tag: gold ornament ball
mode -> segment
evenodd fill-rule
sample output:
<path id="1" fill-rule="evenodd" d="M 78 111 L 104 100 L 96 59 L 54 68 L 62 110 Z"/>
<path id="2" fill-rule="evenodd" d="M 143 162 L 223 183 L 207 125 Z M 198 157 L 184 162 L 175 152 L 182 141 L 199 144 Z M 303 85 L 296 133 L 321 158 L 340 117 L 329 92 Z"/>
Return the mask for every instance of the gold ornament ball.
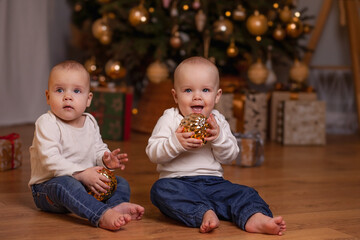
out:
<path id="1" fill-rule="evenodd" d="M 169 75 L 169 72 L 167 66 L 163 63 L 159 61 L 155 61 L 148 66 L 147 71 L 146 73 L 148 78 L 152 83 L 156 83 L 156 84 L 164 81 L 168 79 Z"/>
<path id="2" fill-rule="evenodd" d="M 96 75 L 100 73 L 101 71 L 101 69 L 96 62 L 96 59 L 93 55 L 91 58 L 85 61 L 84 66 L 91 76 L 92 75 Z"/>
<path id="3" fill-rule="evenodd" d="M 104 44 L 102 45 L 107 45 L 111 43 L 112 39 L 112 33 L 110 32 L 106 32 L 108 33 L 103 33 L 99 38 L 100 43 Z"/>
<path id="4" fill-rule="evenodd" d="M 112 79 L 119 79 L 125 77 L 125 76 L 127 72 L 125 68 L 120 61 L 113 60 L 109 60 L 106 64 L 105 67 L 105 71 L 106 75 L 110 77 Z"/>
<path id="5" fill-rule="evenodd" d="M 103 18 L 98 18 L 100 19 L 95 20 L 92 26 L 92 33 L 94 37 L 98 39 L 105 33 L 109 33 L 111 31 L 107 20 L 104 16 Z"/>
<path id="6" fill-rule="evenodd" d="M 296 58 L 293 65 L 290 69 L 290 79 L 298 83 L 300 83 L 304 82 L 307 78 L 309 74 L 309 69 L 307 65 L 305 63 L 301 62 L 297 59 Z"/>
<path id="7" fill-rule="evenodd" d="M 275 28 L 273 32 L 273 38 L 279 41 L 283 40 L 285 38 L 286 34 L 285 30 L 280 26 L 279 26 Z"/>
<path id="8" fill-rule="evenodd" d="M 96 195 L 95 193 L 90 190 L 88 190 L 88 194 L 89 194 L 95 197 L 97 200 L 102 201 L 109 199 L 117 188 L 117 180 L 114 174 L 109 170 L 105 168 L 102 169 L 98 171 L 99 173 L 100 174 L 111 180 L 110 182 L 103 182 L 110 186 L 106 193 L 101 193 L 100 195 Z"/>
<path id="9" fill-rule="evenodd" d="M 264 15 L 259 13 L 259 11 L 255 10 L 254 14 L 252 15 L 247 19 L 246 26 L 248 30 L 251 34 L 256 36 L 264 34 L 267 31 L 268 27 L 268 23 L 267 19 Z"/>
<path id="10" fill-rule="evenodd" d="M 233 19 L 233 20 L 238 21 L 244 21 L 246 18 L 246 11 L 240 3 L 235 10 L 234 8 L 232 15 Z"/>
<path id="11" fill-rule="evenodd" d="M 292 21 L 288 23 L 286 27 L 286 31 L 287 35 L 293 38 L 297 38 L 298 37 L 302 34 L 303 30 L 303 25 L 301 21 L 297 18 L 294 17 Z"/>
<path id="12" fill-rule="evenodd" d="M 209 128 L 209 124 L 207 122 L 207 118 L 203 115 L 199 113 L 191 113 L 182 119 L 180 125 L 184 127 L 183 132 L 194 132 L 194 135 L 190 136 L 193 138 L 199 139 L 203 141 L 203 143 L 207 143 L 206 142 L 204 138 L 208 136 L 207 132 L 205 131 Z"/>
<path id="13" fill-rule="evenodd" d="M 286 23 L 290 21 L 292 17 L 292 12 L 288 6 L 285 6 L 281 11 L 280 9 L 279 17 L 282 22 Z"/>
<path id="14" fill-rule="evenodd" d="M 230 57 L 236 57 L 238 55 L 239 51 L 234 42 L 231 42 L 228 48 L 227 49 L 227 55 Z"/>
<path id="15" fill-rule="evenodd" d="M 229 37 L 233 32 L 233 28 L 234 28 L 233 24 L 230 20 L 223 18 L 225 17 L 220 17 L 220 19 L 216 21 L 215 22 L 213 25 L 213 30 L 215 34 L 215 36 L 214 37 L 219 40 L 225 40 L 229 38 Z"/>
<path id="16" fill-rule="evenodd" d="M 176 49 L 181 47 L 182 43 L 179 32 L 176 32 L 170 39 L 170 45 L 174 48 Z"/>
<path id="17" fill-rule="evenodd" d="M 258 59 L 257 61 L 250 66 L 248 72 L 248 76 L 251 82 L 252 82 L 255 84 L 261 84 L 265 83 L 266 80 L 269 72 L 265 65 L 262 63 L 261 59 Z"/>
<path id="18" fill-rule="evenodd" d="M 149 14 L 145 7 L 141 4 L 140 5 L 133 8 L 130 11 L 128 19 L 131 25 L 134 26 L 148 22 L 149 16 Z"/>

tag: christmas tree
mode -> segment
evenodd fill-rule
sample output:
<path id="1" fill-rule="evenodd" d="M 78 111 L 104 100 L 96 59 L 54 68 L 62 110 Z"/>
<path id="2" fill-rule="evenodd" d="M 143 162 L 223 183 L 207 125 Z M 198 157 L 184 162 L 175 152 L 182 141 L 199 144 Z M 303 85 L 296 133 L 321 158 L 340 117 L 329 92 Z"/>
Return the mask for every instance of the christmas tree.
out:
<path id="1" fill-rule="evenodd" d="M 84 63 L 90 73 L 95 77 L 100 77 L 112 80 L 123 79 L 127 84 L 135 86 L 136 90 L 142 90 L 144 79 L 156 82 L 166 79 L 173 71 L 175 66 L 184 59 L 191 56 L 202 56 L 212 59 L 219 68 L 221 74 L 241 75 L 257 59 L 265 60 L 270 45 L 273 54 L 285 56 L 290 59 L 301 58 L 305 48 L 299 44 L 299 39 L 309 32 L 311 27 L 305 22 L 310 17 L 305 15 L 306 9 L 295 11 L 296 7 L 293 1 L 285 0 L 239 0 L 229 1 L 207 0 L 143 0 L 139 1 L 129 0 L 68 0 L 73 10 L 72 19 L 78 42 L 77 46 L 84 52 Z"/>

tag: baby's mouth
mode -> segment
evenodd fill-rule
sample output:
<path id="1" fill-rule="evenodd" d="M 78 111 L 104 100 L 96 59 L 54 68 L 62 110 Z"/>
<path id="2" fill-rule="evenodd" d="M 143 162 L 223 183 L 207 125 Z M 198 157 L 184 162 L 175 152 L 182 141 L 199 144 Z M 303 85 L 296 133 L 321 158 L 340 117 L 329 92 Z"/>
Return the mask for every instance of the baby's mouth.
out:
<path id="1" fill-rule="evenodd" d="M 74 108 L 71 106 L 64 106 L 63 108 L 67 110 L 72 109 Z"/>
<path id="2" fill-rule="evenodd" d="M 201 113 L 203 109 L 203 106 L 193 106 L 191 107 L 193 112 L 196 113 Z"/>

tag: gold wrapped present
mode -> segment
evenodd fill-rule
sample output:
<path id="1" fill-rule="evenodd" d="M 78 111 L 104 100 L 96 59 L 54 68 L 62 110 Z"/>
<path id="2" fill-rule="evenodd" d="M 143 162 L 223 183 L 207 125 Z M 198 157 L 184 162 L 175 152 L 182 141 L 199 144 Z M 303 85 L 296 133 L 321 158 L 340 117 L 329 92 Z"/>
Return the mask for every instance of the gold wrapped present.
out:
<path id="1" fill-rule="evenodd" d="M 16 133 L 12 133 L 6 136 L 0 136 L 0 171 L 3 171 L 17 168 L 21 166 L 22 162 L 22 157 L 21 146 L 20 135 Z"/>

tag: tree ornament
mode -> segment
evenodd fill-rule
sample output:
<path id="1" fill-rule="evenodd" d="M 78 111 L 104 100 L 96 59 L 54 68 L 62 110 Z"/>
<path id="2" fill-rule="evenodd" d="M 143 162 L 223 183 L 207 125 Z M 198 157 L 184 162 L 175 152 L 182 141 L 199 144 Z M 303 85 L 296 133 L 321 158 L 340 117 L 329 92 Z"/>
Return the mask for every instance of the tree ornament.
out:
<path id="1" fill-rule="evenodd" d="M 286 34 L 291 37 L 293 38 L 297 38 L 298 37 L 302 34 L 303 30 L 303 25 L 301 21 L 297 17 L 293 17 L 292 21 L 287 24 L 286 29 Z"/>
<path id="2" fill-rule="evenodd" d="M 272 56 L 271 58 L 272 46 L 270 45 L 268 46 L 267 59 L 265 65 L 269 72 L 265 82 L 266 85 L 270 86 L 272 85 L 276 82 L 277 78 L 274 71 L 273 72 L 272 61 Z"/>
<path id="3" fill-rule="evenodd" d="M 111 43 L 112 39 L 112 32 L 105 32 L 100 36 L 99 40 L 101 44 L 102 43 L 103 45 L 107 45 Z"/>
<path id="4" fill-rule="evenodd" d="M 146 73 L 148 78 L 152 83 L 156 83 L 156 84 L 164 81 L 168 79 L 169 75 L 169 71 L 166 65 L 166 64 L 163 63 L 159 61 L 155 61 L 148 66 Z"/>
<path id="5" fill-rule="evenodd" d="M 172 47 L 176 49 L 180 48 L 182 44 L 182 41 L 180 37 L 180 33 L 177 31 L 171 36 L 170 41 L 171 48 Z"/>
<path id="6" fill-rule="evenodd" d="M 148 22 L 149 16 L 149 14 L 145 7 L 143 5 L 143 0 L 138 6 L 134 7 L 130 10 L 128 19 L 131 25 L 135 27 L 139 25 L 139 24 L 143 24 L 147 22 Z"/>
<path id="7" fill-rule="evenodd" d="M 170 12 L 170 16 L 173 17 L 177 17 L 179 15 L 177 7 L 177 0 L 174 0 L 171 7 Z"/>
<path id="8" fill-rule="evenodd" d="M 106 75 L 113 79 L 113 80 L 122 78 L 126 76 L 127 71 L 120 61 L 111 59 L 106 63 L 105 67 L 105 71 Z"/>
<path id="9" fill-rule="evenodd" d="M 94 22 L 92 26 L 92 33 L 94 37 L 98 39 L 104 34 L 111 35 L 112 33 L 110 26 L 108 22 L 108 18 L 105 16 L 103 16 L 103 17 L 96 20 Z"/>
<path id="10" fill-rule="evenodd" d="M 303 27 L 303 32 L 307 34 L 311 32 L 312 28 L 309 24 L 304 24 Z"/>
<path id="11" fill-rule="evenodd" d="M 289 7 L 290 6 L 284 6 L 284 7 L 281 11 L 280 9 L 279 17 L 282 22 L 286 23 L 290 21 L 292 17 L 292 12 Z"/>
<path id="12" fill-rule="evenodd" d="M 96 75 L 100 73 L 101 72 L 101 68 L 98 65 L 96 61 L 96 60 L 95 56 L 92 56 L 91 58 L 85 61 L 84 66 L 89 73 L 89 74 L 93 76 L 94 75 Z"/>
<path id="13" fill-rule="evenodd" d="M 170 5 L 171 1 L 172 0 L 162 0 L 163 6 L 163 7 L 167 9 Z"/>
<path id="14" fill-rule="evenodd" d="M 298 83 L 303 83 L 307 78 L 309 74 L 309 69 L 307 65 L 305 63 L 301 62 L 297 59 L 295 59 L 294 62 L 293 66 L 290 69 L 290 79 Z"/>
<path id="15" fill-rule="evenodd" d="M 264 64 L 262 62 L 260 58 L 258 58 L 256 62 L 249 66 L 248 74 L 249 80 L 255 84 L 259 85 L 264 83 L 266 81 L 268 74 L 268 70 Z"/>
<path id="16" fill-rule="evenodd" d="M 206 17 L 207 18 L 203 11 L 203 10 L 200 9 L 195 16 L 195 23 L 197 31 L 202 32 L 204 29 L 206 21 Z"/>
<path id="17" fill-rule="evenodd" d="M 100 193 L 100 195 L 96 195 L 95 193 L 90 190 L 88 190 L 88 194 L 92 195 L 93 196 L 99 201 L 103 201 L 109 199 L 115 191 L 117 187 L 117 181 L 116 177 L 113 172 L 105 168 L 100 169 L 102 170 L 98 170 L 99 174 L 100 174 L 112 181 L 108 182 L 103 182 L 106 184 L 110 187 L 107 191 L 106 193 Z"/>
<path id="18" fill-rule="evenodd" d="M 230 44 L 228 48 L 227 49 L 227 55 L 230 57 L 236 57 L 238 55 L 239 51 L 235 44 L 235 43 L 234 39 L 232 39 Z"/>
<path id="19" fill-rule="evenodd" d="M 285 30 L 282 28 L 280 24 L 274 29 L 273 34 L 273 38 L 279 41 L 283 40 L 285 38 L 286 34 Z"/>
<path id="20" fill-rule="evenodd" d="M 220 16 L 219 20 L 216 21 L 213 26 L 214 36 L 214 38 L 220 40 L 224 40 L 228 39 L 233 32 L 233 24 L 230 20 L 226 19 L 222 16 Z"/>
<path id="21" fill-rule="evenodd" d="M 249 32 L 253 35 L 258 36 L 263 34 L 267 31 L 268 27 L 267 22 L 267 18 L 262 14 L 260 14 L 258 10 L 255 10 L 253 15 L 250 16 L 247 20 L 246 25 Z"/>
<path id="22" fill-rule="evenodd" d="M 246 18 L 246 11 L 240 3 L 238 6 L 237 4 L 237 8 L 233 10 L 232 14 L 233 20 L 238 21 L 244 21 Z"/>
<path id="23" fill-rule="evenodd" d="M 180 124 L 180 125 L 184 127 L 183 132 L 195 132 L 193 133 L 195 134 L 190 137 L 202 140 L 205 145 L 206 142 L 204 138 L 208 136 L 207 132 L 205 131 L 209 128 L 209 124 L 207 122 L 207 118 L 203 115 L 199 113 L 191 113 L 183 118 Z"/>
<path id="24" fill-rule="evenodd" d="M 197 10 L 201 7 L 201 3 L 200 0 L 194 0 L 192 4 L 192 8 L 196 10 Z"/>

